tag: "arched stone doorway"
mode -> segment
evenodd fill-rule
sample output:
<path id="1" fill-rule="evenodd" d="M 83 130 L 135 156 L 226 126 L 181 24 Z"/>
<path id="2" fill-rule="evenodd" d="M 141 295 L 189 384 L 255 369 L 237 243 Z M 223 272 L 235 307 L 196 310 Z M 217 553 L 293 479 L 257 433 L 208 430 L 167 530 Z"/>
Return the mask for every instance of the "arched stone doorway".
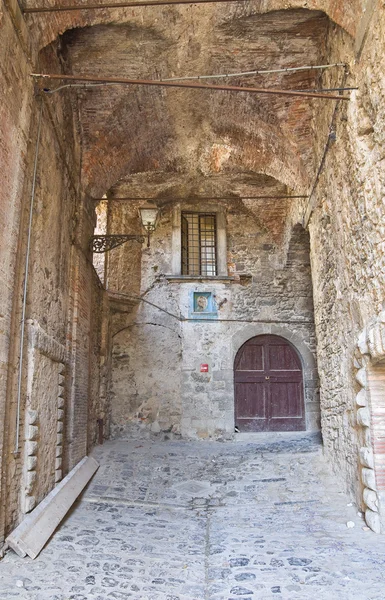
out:
<path id="1" fill-rule="evenodd" d="M 235 425 L 241 431 L 257 432 L 264 431 L 300 431 L 306 429 L 302 364 L 298 353 L 289 341 L 279 336 L 273 335 L 261 335 L 250 339 L 243 344 L 236 355 L 234 363 L 235 415 Z"/>

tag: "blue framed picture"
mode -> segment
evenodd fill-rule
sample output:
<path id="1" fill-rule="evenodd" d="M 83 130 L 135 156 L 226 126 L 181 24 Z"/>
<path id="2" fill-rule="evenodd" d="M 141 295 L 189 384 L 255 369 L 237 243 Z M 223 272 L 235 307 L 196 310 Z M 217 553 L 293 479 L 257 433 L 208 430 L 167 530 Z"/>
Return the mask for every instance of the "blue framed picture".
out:
<path id="1" fill-rule="evenodd" d="M 215 318 L 218 316 L 217 307 L 213 293 L 214 292 L 200 291 L 191 291 L 190 296 L 189 317 L 196 319 L 202 319 Z"/>

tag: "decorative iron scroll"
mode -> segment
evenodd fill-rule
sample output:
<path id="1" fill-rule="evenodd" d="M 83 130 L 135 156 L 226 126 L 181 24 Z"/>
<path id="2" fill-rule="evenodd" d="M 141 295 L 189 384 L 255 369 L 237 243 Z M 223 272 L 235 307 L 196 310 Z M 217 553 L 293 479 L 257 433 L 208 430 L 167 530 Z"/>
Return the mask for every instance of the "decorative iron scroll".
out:
<path id="1" fill-rule="evenodd" d="M 91 239 L 91 248 L 94 253 L 104 253 L 125 243 L 128 241 L 136 241 L 143 244 L 146 238 L 144 236 L 132 234 L 117 234 L 115 235 L 103 235 L 93 236 Z"/>

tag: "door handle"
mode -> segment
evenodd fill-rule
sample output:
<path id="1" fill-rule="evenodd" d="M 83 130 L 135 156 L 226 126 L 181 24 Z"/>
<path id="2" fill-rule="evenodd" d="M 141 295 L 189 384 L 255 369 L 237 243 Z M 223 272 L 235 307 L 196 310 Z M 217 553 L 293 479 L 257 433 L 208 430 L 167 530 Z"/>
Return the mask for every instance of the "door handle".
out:
<path id="1" fill-rule="evenodd" d="M 270 380 L 270 377 L 269 376 L 265 376 L 266 381 L 267 380 Z"/>

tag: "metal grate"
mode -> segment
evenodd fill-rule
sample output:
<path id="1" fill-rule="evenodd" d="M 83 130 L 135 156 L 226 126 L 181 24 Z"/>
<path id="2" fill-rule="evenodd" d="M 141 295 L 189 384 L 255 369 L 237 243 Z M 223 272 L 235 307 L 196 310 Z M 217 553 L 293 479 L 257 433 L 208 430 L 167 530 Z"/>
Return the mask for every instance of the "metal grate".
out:
<path id="1" fill-rule="evenodd" d="M 181 230 L 182 254 L 182 275 L 193 275 L 214 276 L 217 274 L 216 257 L 216 215 L 206 213 L 182 212 Z"/>

